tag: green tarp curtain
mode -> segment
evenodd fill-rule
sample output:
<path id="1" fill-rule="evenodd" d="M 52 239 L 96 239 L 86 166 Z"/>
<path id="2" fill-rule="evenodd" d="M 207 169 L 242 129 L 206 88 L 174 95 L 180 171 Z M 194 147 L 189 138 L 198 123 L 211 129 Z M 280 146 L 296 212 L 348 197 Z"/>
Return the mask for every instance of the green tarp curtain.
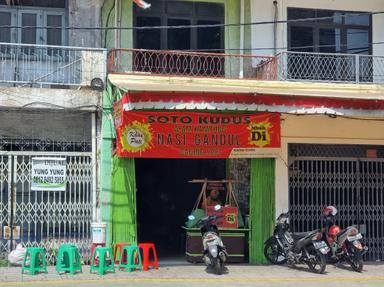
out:
<path id="1" fill-rule="evenodd" d="M 249 224 L 250 228 L 249 245 L 249 260 L 251 264 L 263 264 L 268 263 L 263 254 L 264 244 L 265 240 L 271 236 L 274 227 L 275 207 L 275 160 L 268 158 L 251 159 L 250 184 L 250 207 Z"/>
<path id="2" fill-rule="evenodd" d="M 134 159 L 128 158 L 120 158 L 115 155 L 113 158 L 112 177 L 111 223 L 112 244 L 119 242 L 127 242 L 133 244 L 137 243 L 136 205 L 136 190 L 135 167 Z"/>
<path id="3" fill-rule="evenodd" d="M 102 139 L 100 149 L 100 173 L 101 177 L 100 182 L 101 193 L 100 194 L 100 198 L 101 216 L 102 222 L 110 222 L 111 208 L 111 182 L 112 160 L 112 152 L 113 140 L 115 137 L 115 129 L 112 121 L 113 103 L 112 88 L 110 83 L 108 83 L 107 87 L 103 94 L 103 103 L 102 124 L 101 131 L 102 135 Z M 111 244 L 111 235 L 110 224 L 107 227 L 107 244 Z"/>

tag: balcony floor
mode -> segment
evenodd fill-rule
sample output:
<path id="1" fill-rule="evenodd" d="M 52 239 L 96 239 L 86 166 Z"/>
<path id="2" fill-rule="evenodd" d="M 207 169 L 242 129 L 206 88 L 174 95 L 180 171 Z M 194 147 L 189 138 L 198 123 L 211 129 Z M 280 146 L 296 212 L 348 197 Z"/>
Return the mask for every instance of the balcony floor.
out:
<path id="1" fill-rule="evenodd" d="M 378 100 L 384 100 L 384 85 L 366 84 L 317 83 L 309 82 L 267 81 L 244 79 L 228 79 L 195 77 L 159 76 L 144 75 L 124 74 L 109 74 L 109 79 L 112 84 L 124 90 L 131 91 L 154 91 L 197 92 L 226 93 L 238 93 L 276 95 L 281 95 L 298 96 L 353 99 Z"/>

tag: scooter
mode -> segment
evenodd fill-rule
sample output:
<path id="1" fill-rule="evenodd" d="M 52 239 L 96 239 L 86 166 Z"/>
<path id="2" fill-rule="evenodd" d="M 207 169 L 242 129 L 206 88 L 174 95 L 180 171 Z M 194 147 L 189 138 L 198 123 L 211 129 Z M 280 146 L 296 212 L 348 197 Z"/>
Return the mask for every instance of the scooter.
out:
<path id="1" fill-rule="evenodd" d="M 206 216 L 200 219 L 196 222 L 195 226 L 199 227 L 202 235 L 203 249 L 204 247 L 203 256 L 203 260 L 207 267 L 213 269 L 216 274 L 221 275 L 224 269 L 224 264 L 228 257 L 228 255 L 224 245 L 220 237 L 219 232 L 217 226 L 213 222 L 220 217 L 213 215 L 209 216 Z M 221 205 L 217 205 L 213 208 L 217 211 L 221 210 Z M 195 216 L 189 214 L 188 219 L 191 220 L 195 220 Z"/>
<path id="2" fill-rule="evenodd" d="M 291 265 L 301 263 L 307 264 L 309 268 L 312 272 L 321 274 L 324 273 L 326 266 L 326 261 L 325 256 L 329 251 L 327 244 L 322 239 L 323 235 L 319 230 L 309 231 L 311 232 L 293 233 L 289 231 L 288 217 L 289 218 L 288 213 L 282 213 L 277 219 L 277 220 L 273 235 L 265 241 L 264 254 L 268 261 L 277 265 L 283 264 L 286 262 Z"/>
<path id="3" fill-rule="evenodd" d="M 362 234 L 354 226 L 350 226 L 342 230 L 339 226 L 335 224 L 335 217 L 337 213 L 337 209 L 333 206 L 328 206 L 323 209 L 323 214 L 325 221 L 324 238 L 331 250 L 330 257 L 332 261 L 340 262 L 345 261 L 349 263 L 354 271 L 361 272 L 363 268 L 363 255 L 368 251 L 368 247 L 361 243 L 361 241 L 363 238 Z"/>

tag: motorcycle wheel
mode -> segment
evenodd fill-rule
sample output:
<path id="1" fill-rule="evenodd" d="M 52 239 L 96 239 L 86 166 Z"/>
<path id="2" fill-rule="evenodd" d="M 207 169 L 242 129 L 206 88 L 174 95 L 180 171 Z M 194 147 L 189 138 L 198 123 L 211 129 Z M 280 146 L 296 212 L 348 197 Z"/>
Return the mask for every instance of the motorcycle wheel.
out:
<path id="1" fill-rule="evenodd" d="M 311 271 L 318 274 L 322 274 L 325 272 L 326 264 L 326 259 L 324 255 L 314 249 L 309 252 L 309 253 L 315 257 L 313 258 L 308 258 L 310 259 L 306 262 L 308 266 Z"/>
<path id="2" fill-rule="evenodd" d="M 271 263 L 276 265 L 280 265 L 285 263 L 287 260 L 283 251 L 279 245 L 276 240 L 275 240 L 267 243 L 264 248 L 264 255 L 267 260 Z"/>
<path id="3" fill-rule="evenodd" d="M 223 265 L 220 259 L 219 258 L 216 258 L 215 262 L 214 260 L 214 269 L 216 274 L 218 275 L 222 275 L 223 271 Z"/>
<path id="4" fill-rule="evenodd" d="M 350 265 L 354 271 L 358 272 L 362 272 L 363 266 L 363 261 L 361 256 L 360 253 L 353 253 L 348 259 Z"/>

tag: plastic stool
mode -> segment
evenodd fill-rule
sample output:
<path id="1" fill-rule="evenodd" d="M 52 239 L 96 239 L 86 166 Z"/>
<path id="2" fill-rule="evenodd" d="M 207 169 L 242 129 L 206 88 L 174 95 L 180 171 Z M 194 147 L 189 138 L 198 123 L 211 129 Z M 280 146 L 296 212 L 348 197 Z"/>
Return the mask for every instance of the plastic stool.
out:
<path id="1" fill-rule="evenodd" d="M 47 265 L 45 255 L 46 255 L 45 250 L 44 248 L 34 247 L 28 247 L 26 251 L 22 267 L 22 274 L 24 274 L 25 270 L 29 271 L 29 274 L 32 275 L 36 274 L 36 273 L 41 271 L 45 273 L 47 273 Z M 29 256 L 29 266 L 26 265 L 27 259 Z"/>
<path id="2" fill-rule="evenodd" d="M 75 274 L 76 271 L 82 272 L 82 269 L 80 259 L 80 255 L 78 250 L 76 246 L 72 244 L 64 244 L 59 247 L 57 258 L 56 267 L 56 271 L 59 273 L 63 271 L 65 272 L 69 272 L 71 274 Z"/>
<path id="3" fill-rule="evenodd" d="M 99 276 L 100 275 L 104 275 L 107 271 L 111 270 L 114 274 L 115 271 L 113 254 L 112 249 L 113 248 L 107 247 L 100 247 L 100 246 L 95 248 L 92 257 L 90 269 L 91 274 L 94 270 L 98 271 Z M 99 264 L 97 265 L 96 266 L 95 259 L 97 253 L 99 256 Z M 109 261 L 111 262 L 106 262 Z"/>
<path id="4" fill-rule="evenodd" d="M 122 259 L 125 264 L 127 260 L 126 257 L 125 255 L 123 260 L 122 251 L 122 250 L 124 246 L 128 246 L 131 244 L 127 243 L 116 243 L 113 252 L 113 256 L 115 260 L 115 264 L 119 264 Z M 119 258 L 118 256 L 119 254 Z"/>
<path id="5" fill-rule="evenodd" d="M 91 251 L 90 256 L 90 263 L 92 262 L 92 258 L 95 248 L 100 246 L 101 247 L 105 247 L 105 243 L 92 243 Z M 97 264 L 98 264 L 98 260 L 96 257 L 95 262 Z"/>
<path id="6" fill-rule="evenodd" d="M 142 263 L 141 259 L 140 250 L 138 246 L 136 245 L 128 245 L 130 246 L 125 246 L 123 247 L 120 261 L 119 265 L 119 269 L 121 268 L 125 268 L 127 272 L 131 272 L 133 270 L 137 269 L 142 270 Z M 123 262 L 123 258 L 126 258 L 126 262 Z"/>
<path id="7" fill-rule="evenodd" d="M 142 248 L 143 256 L 143 269 L 144 271 L 148 271 L 149 267 L 153 267 L 156 269 L 158 269 L 158 259 L 155 247 L 156 246 L 152 243 L 141 243 L 138 245 L 141 250 Z M 150 261 L 150 251 L 152 250 L 153 257 L 153 261 Z"/>

